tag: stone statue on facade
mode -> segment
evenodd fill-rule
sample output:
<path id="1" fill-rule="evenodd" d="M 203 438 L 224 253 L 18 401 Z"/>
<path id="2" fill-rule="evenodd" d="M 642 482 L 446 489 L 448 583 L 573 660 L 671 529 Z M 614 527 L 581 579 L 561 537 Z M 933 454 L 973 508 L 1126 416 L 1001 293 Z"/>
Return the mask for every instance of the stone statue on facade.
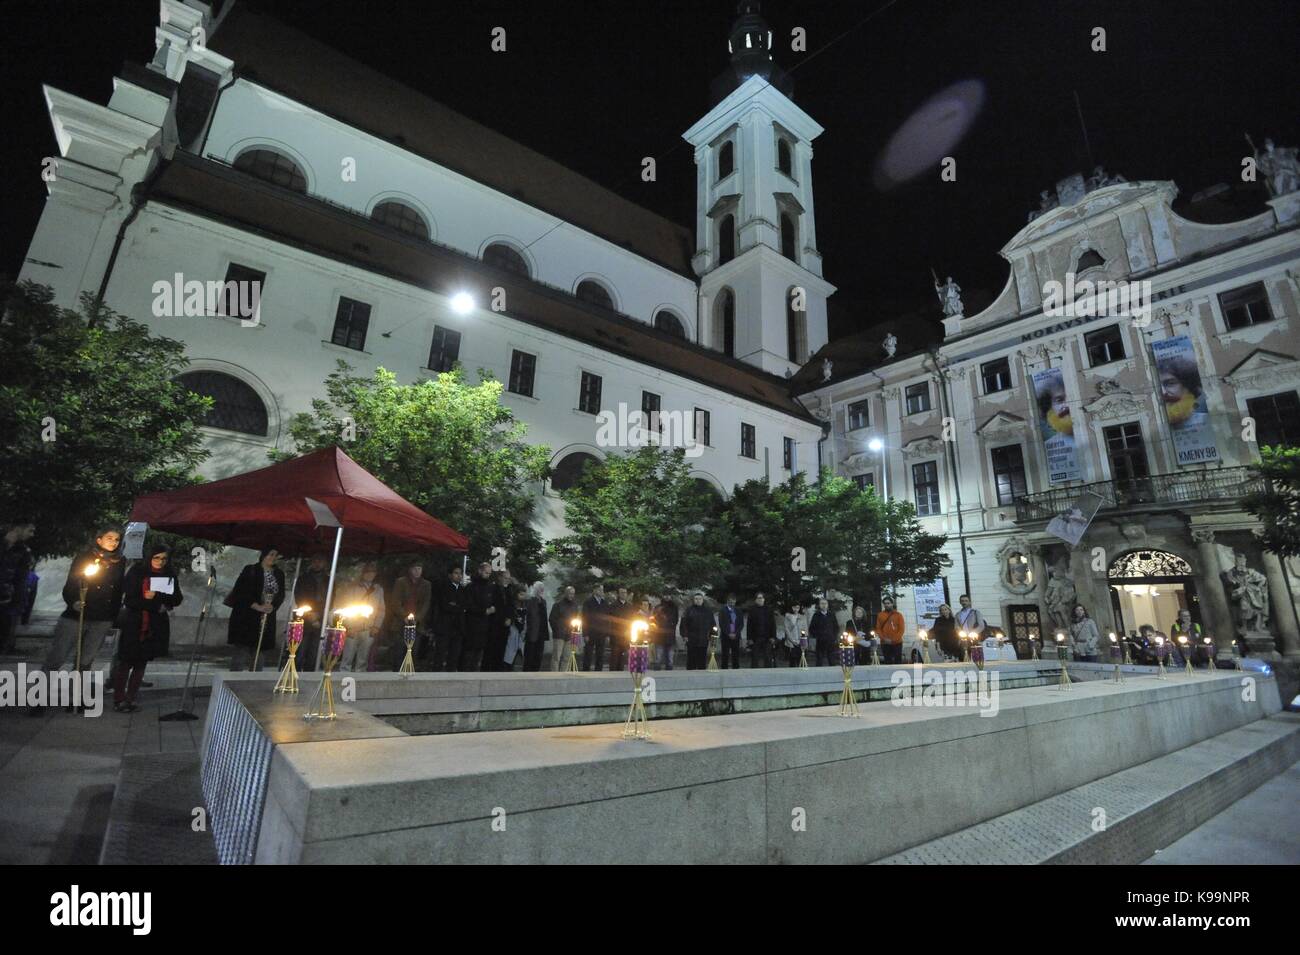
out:
<path id="1" fill-rule="evenodd" d="M 823 381 L 828 381 L 832 378 L 833 368 L 832 361 L 828 358 L 824 358 L 822 364 L 822 373 Z"/>
<path id="2" fill-rule="evenodd" d="M 1234 551 L 1234 567 L 1222 573 L 1221 577 L 1229 602 L 1233 607 L 1238 629 L 1241 634 L 1268 633 L 1269 607 L 1269 597 L 1266 577 L 1261 573 L 1248 567 L 1245 554 Z"/>
<path id="3" fill-rule="evenodd" d="M 955 283 L 952 277 L 948 276 L 946 283 L 940 284 L 936 282 L 936 291 L 942 306 L 945 317 L 964 316 L 964 307 L 960 296 L 961 290 L 960 286 Z"/>
<path id="4" fill-rule="evenodd" d="M 1256 150 L 1252 141 L 1247 137 L 1255 154 L 1256 167 L 1263 176 L 1266 185 L 1271 196 L 1277 197 L 1297 191 L 1300 187 L 1300 162 L 1297 158 L 1297 149 L 1293 147 L 1277 147 L 1271 138 L 1265 138 L 1263 151 Z"/>
<path id="5" fill-rule="evenodd" d="M 1048 612 L 1049 619 L 1056 630 L 1066 630 L 1070 625 L 1073 609 L 1077 599 L 1077 590 L 1071 578 L 1067 558 L 1063 557 L 1048 569 L 1048 581 L 1045 587 L 1043 600 Z"/>
<path id="6" fill-rule="evenodd" d="M 884 338 L 882 342 L 882 348 L 888 358 L 893 358 L 897 349 L 898 342 L 896 336 L 889 332 Z"/>

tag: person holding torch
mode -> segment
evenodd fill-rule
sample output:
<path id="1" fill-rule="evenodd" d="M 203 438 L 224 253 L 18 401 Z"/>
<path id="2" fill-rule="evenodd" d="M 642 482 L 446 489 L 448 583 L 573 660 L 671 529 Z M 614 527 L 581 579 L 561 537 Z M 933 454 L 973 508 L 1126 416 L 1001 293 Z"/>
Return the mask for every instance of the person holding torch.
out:
<path id="1" fill-rule="evenodd" d="M 97 534 L 93 546 L 77 554 L 71 562 L 63 590 L 66 609 L 58 620 L 52 642 L 44 661 L 45 671 L 57 671 L 69 662 L 82 670 L 91 669 L 109 631 L 113 626 L 122 605 L 125 564 L 119 552 L 121 533 L 116 527 L 102 527 Z"/>

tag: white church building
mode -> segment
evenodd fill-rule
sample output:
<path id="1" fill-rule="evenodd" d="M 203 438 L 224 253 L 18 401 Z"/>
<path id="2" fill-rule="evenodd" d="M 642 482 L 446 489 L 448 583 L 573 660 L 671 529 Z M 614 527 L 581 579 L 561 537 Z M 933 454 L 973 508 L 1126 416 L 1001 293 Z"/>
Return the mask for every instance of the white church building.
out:
<path id="1" fill-rule="evenodd" d="M 58 304 L 74 307 L 81 292 L 100 292 L 107 305 L 186 345 L 190 366 L 184 381 L 216 402 L 205 427 L 212 453 L 204 471 L 216 478 L 266 465 L 270 449 L 291 449 L 287 422 L 317 399 L 340 358 L 364 376 L 382 365 L 407 383 L 453 367 L 488 370 L 506 385 L 504 400 L 528 428 L 528 440 L 552 448 L 555 479 L 539 491 L 543 537 L 563 527 L 556 487 L 573 478 L 579 464 L 623 449 L 598 442 L 598 412 L 623 406 L 695 424 L 694 474 L 722 495 L 748 479 L 785 480 L 793 471 L 815 471 L 823 427 L 792 394 L 788 377 L 827 342 L 826 299 L 835 289 L 821 277 L 812 188 L 812 145 L 822 128 L 792 100 L 769 52 L 771 34 L 752 4 L 742 12 L 729 39 L 733 60 L 710 111 L 683 134 L 694 150 L 699 194 L 694 232 L 639 207 L 565 167 L 243 5 L 162 0 L 152 61 L 124 67 L 105 106 L 47 86 L 45 96 L 58 144 L 47 201 L 19 278 L 53 286 Z M 190 296 L 186 284 L 257 288 L 257 299 Z"/>

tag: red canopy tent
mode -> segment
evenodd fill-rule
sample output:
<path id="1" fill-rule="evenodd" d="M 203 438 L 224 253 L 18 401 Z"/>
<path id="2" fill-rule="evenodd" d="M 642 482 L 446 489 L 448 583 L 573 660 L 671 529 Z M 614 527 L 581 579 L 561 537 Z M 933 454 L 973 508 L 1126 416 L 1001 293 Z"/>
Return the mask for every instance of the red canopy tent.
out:
<path id="1" fill-rule="evenodd" d="M 285 555 L 300 556 L 333 552 L 325 606 L 321 615 L 322 634 L 329 621 L 338 557 L 346 531 L 349 552 L 369 555 L 430 550 L 467 551 L 468 539 L 402 498 L 335 446 L 247 473 L 191 487 L 145 495 L 136 500 L 129 520 L 146 523 L 152 529 L 253 549 L 272 546 Z M 206 605 L 199 620 L 206 618 Z"/>
<path id="2" fill-rule="evenodd" d="M 337 542 L 336 527 L 346 532 L 348 552 L 372 555 L 429 550 L 467 550 L 469 540 L 392 491 L 336 446 L 233 477 L 171 491 L 144 495 L 136 500 L 130 520 L 147 523 L 153 529 L 254 549 L 272 545 L 286 555 L 301 556 L 330 552 Z M 311 506 L 309 500 L 324 505 L 335 522 Z"/>

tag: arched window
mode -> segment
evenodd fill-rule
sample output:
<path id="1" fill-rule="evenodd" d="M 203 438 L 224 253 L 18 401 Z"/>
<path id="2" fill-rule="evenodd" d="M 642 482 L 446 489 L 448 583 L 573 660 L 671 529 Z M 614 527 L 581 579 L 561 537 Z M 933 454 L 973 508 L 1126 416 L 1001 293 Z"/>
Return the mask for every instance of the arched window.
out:
<path id="1" fill-rule="evenodd" d="M 508 245 L 499 242 L 490 244 L 484 251 L 483 256 L 484 263 L 503 270 L 527 277 L 530 275 L 527 263 L 521 254 L 516 250 Z"/>
<path id="2" fill-rule="evenodd" d="M 807 361 L 807 336 L 806 301 L 804 292 L 797 287 L 792 287 L 787 294 L 787 343 L 789 360 L 802 365 Z"/>
<path id="3" fill-rule="evenodd" d="M 1076 273 L 1081 273 L 1091 268 L 1100 267 L 1104 266 L 1105 260 L 1099 253 L 1094 250 L 1088 249 L 1080 256 L 1075 269 Z"/>
<path id="4" fill-rule="evenodd" d="M 735 255 L 735 220 L 733 215 L 729 213 L 719 219 L 718 230 L 718 264 L 723 264 L 732 260 Z"/>
<path id="5" fill-rule="evenodd" d="M 728 140 L 719 147 L 717 155 L 717 179 L 720 180 L 730 175 L 734 170 L 734 146 L 732 140 Z"/>
<path id="6" fill-rule="evenodd" d="M 735 296 L 731 289 L 725 287 L 720 292 L 714 308 L 713 347 L 717 348 L 730 357 L 735 357 Z"/>
<path id="7" fill-rule="evenodd" d="M 574 452 L 567 455 L 552 468 L 550 482 L 552 490 L 559 491 L 570 489 L 577 484 L 584 472 L 589 467 L 593 469 L 601 467 L 603 462 L 597 457 L 589 453 L 583 452 Z"/>
<path id="8" fill-rule="evenodd" d="M 230 375 L 215 371 L 193 371 L 181 375 L 175 380 L 192 392 L 212 398 L 213 403 L 203 423 L 207 426 L 252 435 L 266 437 L 268 429 L 267 409 L 258 394 L 246 383 Z"/>
<path id="9" fill-rule="evenodd" d="M 430 239 L 430 229 L 424 218 L 417 210 L 402 202 L 390 200 L 377 204 L 370 217 L 375 221 L 407 234 L 426 240 Z"/>
<path id="10" fill-rule="evenodd" d="M 792 151 L 789 143 L 786 139 L 778 137 L 777 144 L 777 164 L 779 171 L 793 178 L 793 168 Z"/>
<path id="11" fill-rule="evenodd" d="M 307 193 L 307 183 L 306 176 L 296 162 L 283 154 L 267 149 L 255 148 L 244 151 L 236 158 L 233 164 L 235 168 L 258 178 L 303 194 Z"/>
<path id="12" fill-rule="evenodd" d="M 654 326 L 659 330 L 680 338 L 686 338 L 686 333 L 682 323 L 677 316 L 666 310 L 661 310 L 655 314 Z"/>
<path id="13" fill-rule="evenodd" d="M 781 232 L 781 251 L 784 256 L 794 261 L 798 262 L 797 249 L 797 229 L 794 217 L 789 213 L 782 213 L 780 218 Z"/>
<path id="14" fill-rule="evenodd" d="M 579 283 L 575 294 L 580 300 L 608 309 L 614 309 L 613 299 L 609 291 L 600 283 L 591 279 L 586 279 Z"/>

